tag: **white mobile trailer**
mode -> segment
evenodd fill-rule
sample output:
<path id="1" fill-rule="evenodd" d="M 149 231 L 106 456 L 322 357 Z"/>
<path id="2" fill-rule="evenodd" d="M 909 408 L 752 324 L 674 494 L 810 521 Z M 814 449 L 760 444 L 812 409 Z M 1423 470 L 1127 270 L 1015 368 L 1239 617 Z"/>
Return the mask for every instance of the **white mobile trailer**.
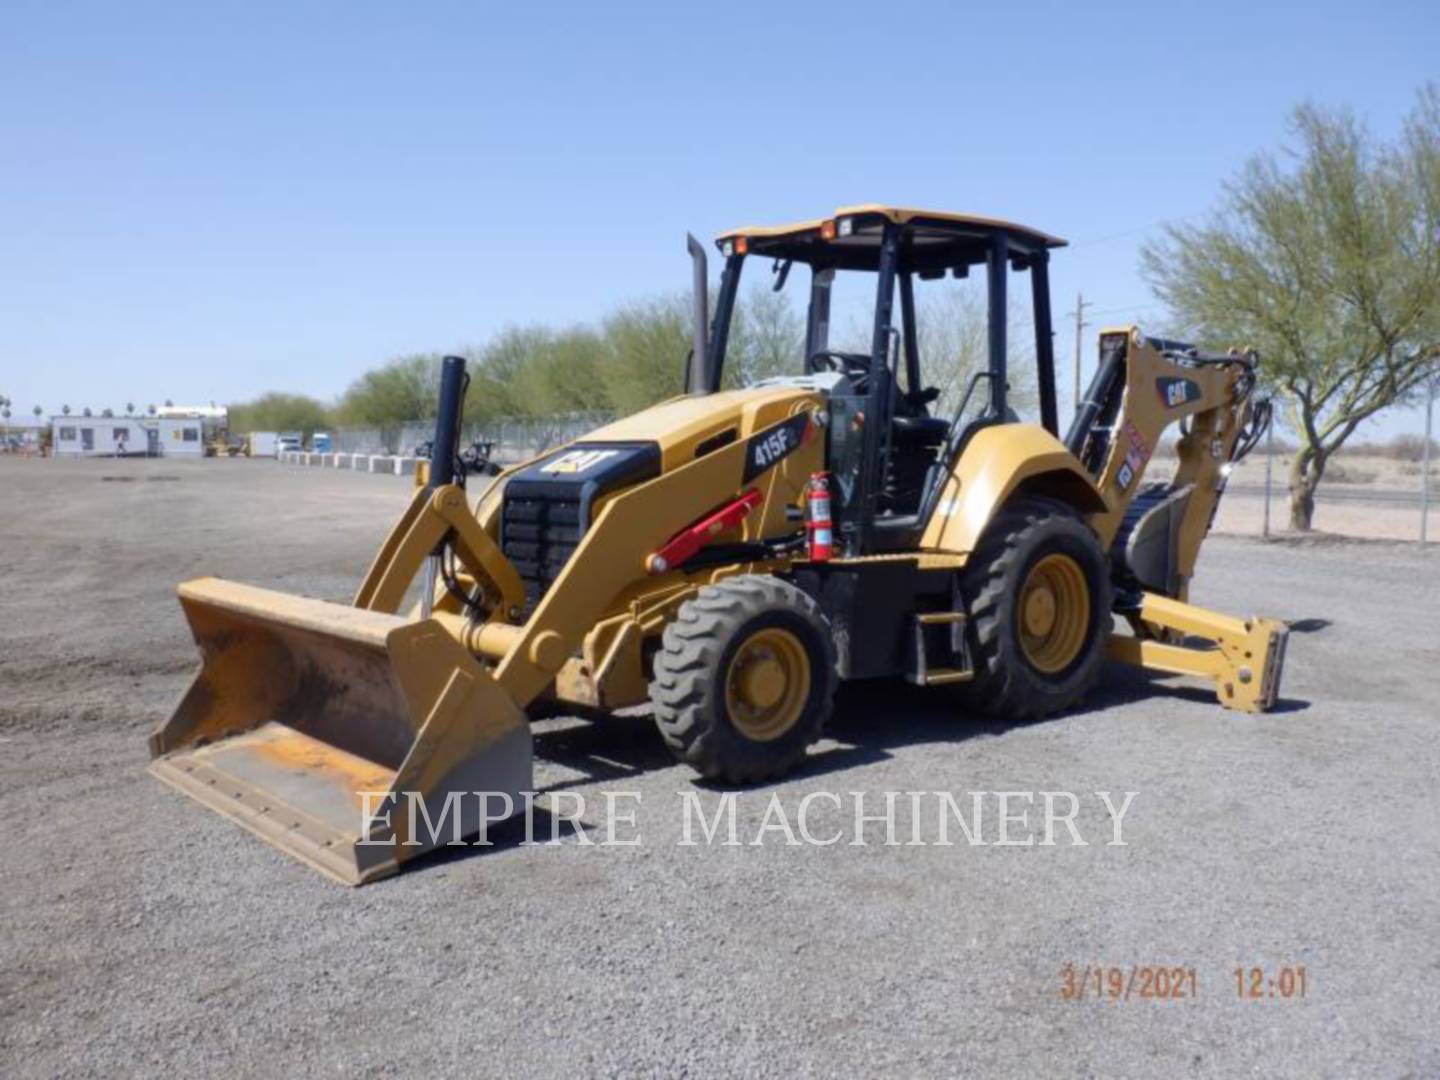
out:
<path id="1" fill-rule="evenodd" d="M 90 417 L 67 415 L 52 417 L 52 445 L 57 456 L 129 456 L 144 455 L 154 452 L 144 419 L 128 417 Z"/>
<path id="2" fill-rule="evenodd" d="M 249 452 L 252 457 L 276 457 L 279 447 L 279 434 L 270 430 L 261 432 L 252 432 L 248 435 L 249 443 Z"/>
<path id="3" fill-rule="evenodd" d="M 51 417 L 54 453 L 59 456 L 111 457 L 116 456 L 202 456 L 204 451 L 202 436 L 202 420 L 195 418 L 116 417 L 63 415 Z"/>

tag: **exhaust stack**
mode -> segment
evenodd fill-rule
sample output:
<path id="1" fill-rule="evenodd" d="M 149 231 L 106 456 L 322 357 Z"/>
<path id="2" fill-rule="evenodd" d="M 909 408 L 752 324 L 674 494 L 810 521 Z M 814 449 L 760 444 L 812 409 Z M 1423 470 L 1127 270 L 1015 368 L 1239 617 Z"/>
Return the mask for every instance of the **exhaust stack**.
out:
<path id="1" fill-rule="evenodd" d="M 710 388 L 708 345 L 708 262 L 703 246 L 692 234 L 687 233 L 687 248 L 692 260 L 693 281 L 692 286 L 692 351 L 690 361 L 687 365 L 687 392 L 693 395 L 702 396 L 708 393 Z"/>

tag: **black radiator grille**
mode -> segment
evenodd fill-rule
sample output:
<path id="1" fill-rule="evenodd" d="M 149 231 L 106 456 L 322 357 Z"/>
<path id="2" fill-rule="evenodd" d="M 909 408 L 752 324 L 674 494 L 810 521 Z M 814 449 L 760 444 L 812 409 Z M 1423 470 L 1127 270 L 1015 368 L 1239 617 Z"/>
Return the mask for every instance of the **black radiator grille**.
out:
<path id="1" fill-rule="evenodd" d="M 516 568 L 525 586 L 527 611 L 532 610 L 565 567 L 581 539 L 579 498 L 535 497 L 506 497 L 502 535 L 502 550 Z"/>
<path id="2" fill-rule="evenodd" d="M 552 453 L 513 475 L 506 483 L 501 524 L 501 549 L 517 570 L 525 585 L 527 618 L 567 566 L 588 529 L 595 500 L 612 491 L 659 476 L 661 458 L 657 443 L 648 442 L 580 442 Z"/>

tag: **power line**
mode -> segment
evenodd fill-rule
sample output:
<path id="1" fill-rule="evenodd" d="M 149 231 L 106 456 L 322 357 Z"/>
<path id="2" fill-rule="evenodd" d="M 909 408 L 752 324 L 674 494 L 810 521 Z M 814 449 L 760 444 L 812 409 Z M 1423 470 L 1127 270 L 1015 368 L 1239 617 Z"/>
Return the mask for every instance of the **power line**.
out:
<path id="1" fill-rule="evenodd" d="M 1092 301 L 1084 301 L 1089 316 L 1112 314 L 1123 312 L 1141 312 L 1149 310 L 1166 308 L 1165 304 L 1158 302 L 1149 302 L 1123 305 L 1101 309 L 1094 309 Z M 1033 318 L 1026 318 L 1013 321 L 1009 324 L 1012 331 L 1019 331 L 1034 327 Z M 1065 312 L 1067 319 L 1074 316 L 1074 311 Z"/>
<path id="2" fill-rule="evenodd" d="M 1120 305 L 1103 309 L 1098 309 L 1091 312 L 1092 315 L 1112 314 L 1122 312 L 1137 312 L 1166 307 L 1163 303 L 1151 301 L 1142 303 Z"/>
<path id="3" fill-rule="evenodd" d="M 1157 220 L 1149 223 L 1110 234 L 1092 238 L 1079 240 L 1068 245 L 1071 249 L 1096 245 L 1139 234 L 1161 226 L 1177 224 L 1202 216 L 1202 211 L 1189 214 Z"/>

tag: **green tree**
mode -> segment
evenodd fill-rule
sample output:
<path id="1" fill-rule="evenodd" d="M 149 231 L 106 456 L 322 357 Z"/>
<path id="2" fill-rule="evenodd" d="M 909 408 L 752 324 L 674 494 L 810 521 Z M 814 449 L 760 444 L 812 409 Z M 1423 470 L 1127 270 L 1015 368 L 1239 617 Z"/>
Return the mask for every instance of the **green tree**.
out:
<path id="1" fill-rule="evenodd" d="M 528 366 L 553 340 L 553 332 L 542 326 L 510 326 L 500 331 L 484 347 L 461 350 L 469 361 L 471 384 L 466 403 L 466 420 L 485 423 L 497 420 L 535 415 L 535 402 L 527 399 L 524 374 Z"/>
<path id="2" fill-rule="evenodd" d="M 319 401 L 305 395 L 271 392 L 252 401 L 227 406 L 229 430 L 238 434 L 256 431 L 299 431 L 307 436 L 332 425 L 329 410 Z"/>
<path id="3" fill-rule="evenodd" d="M 983 281 L 941 282 L 917 287 L 916 334 L 921 364 L 922 386 L 938 388 L 940 396 L 930 408 L 932 415 L 948 417 L 957 409 L 975 374 L 989 368 L 988 302 Z M 1011 300 L 1007 333 L 1007 402 L 1019 415 L 1034 409 L 1038 399 L 1033 333 L 1028 304 L 1016 304 Z M 973 417 L 983 410 L 989 402 L 988 384 L 977 383 L 967 406 L 967 417 Z"/>
<path id="4" fill-rule="evenodd" d="M 601 332 L 606 352 L 601 368 L 609 406 L 619 415 L 626 415 L 683 392 L 684 364 L 691 343 L 690 298 L 684 294 L 673 294 L 630 303 L 603 321 Z"/>
<path id="5" fill-rule="evenodd" d="M 342 396 L 336 414 L 343 423 L 359 427 L 395 427 L 411 421 L 433 419 L 437 406 L 441 353 L 423 353 L 397 357 L 363 374 L 350 385 Z"/>
<path id="6" fill-rule="evenodd" d="M 518 389 L 534 415 L 545 416 L 604 410 L 610 401 L 605 379 L 606 345 L 599 333 L 585 327 L 576 327 L 549 336 L 532 351 L 521 375 Z"/>
<path id="7" fill-rule="evenodd" d="M 1333 455 L 1365 419 L 1411 396 L 1440 361 L 1440 86 L 1423 90 L 1398 139 L 1380 141 L 1352 113 L 1302 105 L 1292 116 L 1293 139 L 1284 156 L 1259 154 L 1225 187 L 1221 207 L 1206 225 L 1173 227 L 1142 251 L 1142 272 L 1187 331 L 1213 346 L 1257 347 L 1267 382 L 1277 391 L 1299 444 L 1290 469 L 1291 528 L 1311 529 L 1315 492 Z"/>
<path id="8" fill-rule="evenodd" d="M 803 352 L 805 340 L 805 319 L 794 308 L 786 291 L 776 292 L 768 284 L 753 286 L 737 304 L 727 345 L 724 378 L 726 386 L 746 386 L 766 378 L 787 374 L 800 374 L 803 370 Z"/>

